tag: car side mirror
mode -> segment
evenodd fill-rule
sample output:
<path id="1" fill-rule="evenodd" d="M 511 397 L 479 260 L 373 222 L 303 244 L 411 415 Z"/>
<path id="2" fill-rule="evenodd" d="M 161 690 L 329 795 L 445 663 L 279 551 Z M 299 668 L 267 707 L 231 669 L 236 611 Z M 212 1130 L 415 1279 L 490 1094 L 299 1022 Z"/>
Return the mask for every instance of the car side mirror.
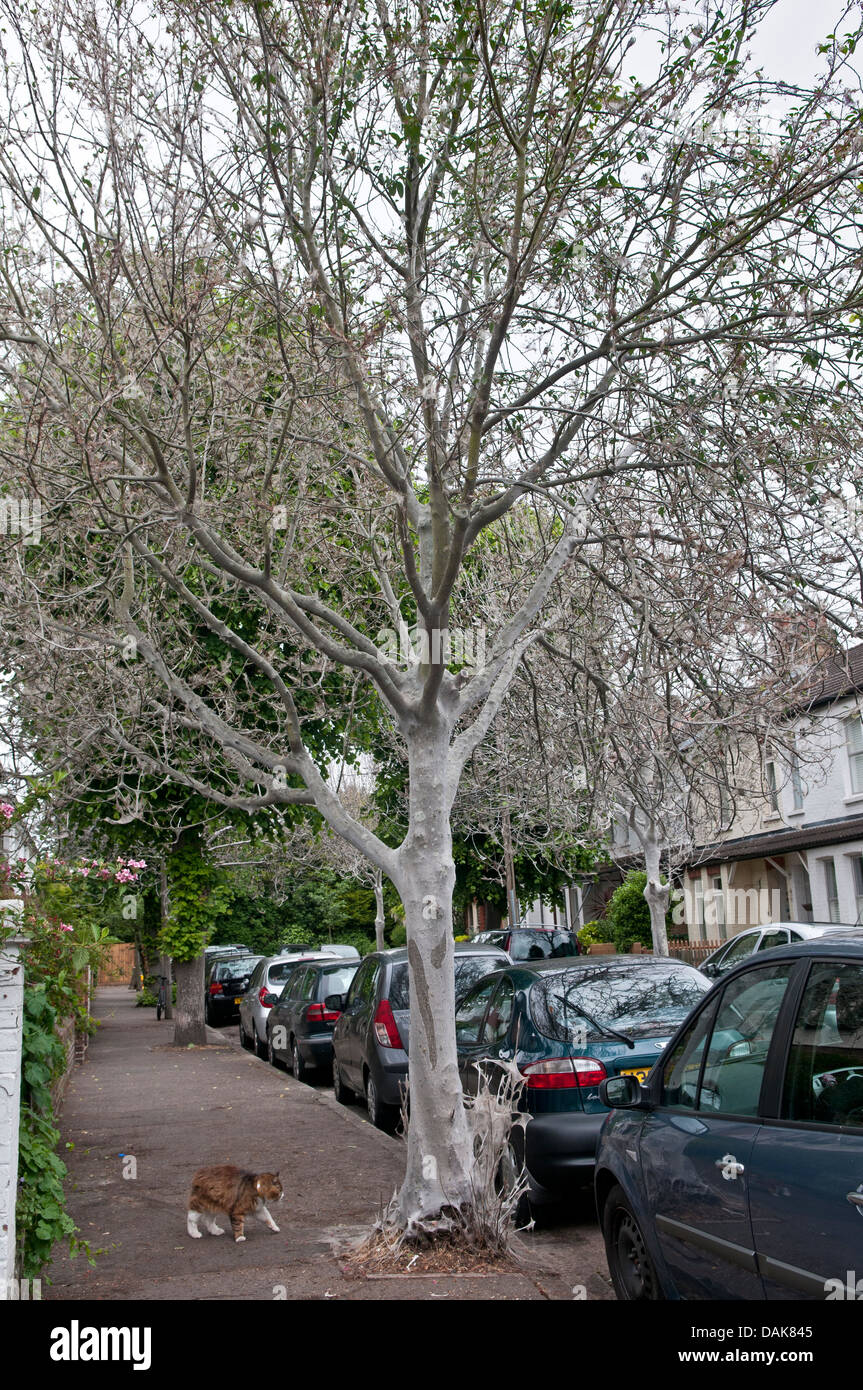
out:
<path id="1" fill-rule="evenodd" d="M 648 1104 L 648 1094 L 634 1075 L 620 1075 L 603 1080 L 599 1087 L 599 1098 L 604 1105 L 612 1109 L 643 1108 Z"/>
<path id="2" fill-rule="evenodd" d="M 262 1002 L 264 1007 L 273 1007 L 278 1001 L 280 996 L 277 993 L 269 992 L 264 995 Z"/>
<path id="3" fill-rule="evenodd" d="M 341 994 L 327 995 L 324 1001 L 324 1007 L 329 1012 L 343 1013 L 346 996 Z"/>
<path id="4" fill-rule="evenodd" d="M 716 965 L 709 963 L 704 963 L 699 967 L 702 974 L 709 978 L 714 978 L 717 972 Z"/>

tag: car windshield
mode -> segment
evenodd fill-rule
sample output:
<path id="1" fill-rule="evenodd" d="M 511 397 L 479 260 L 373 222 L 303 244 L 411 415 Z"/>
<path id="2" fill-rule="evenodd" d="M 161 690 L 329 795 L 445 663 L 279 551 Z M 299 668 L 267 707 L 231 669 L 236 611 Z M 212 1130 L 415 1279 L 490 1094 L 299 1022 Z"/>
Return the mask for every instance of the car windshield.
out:
<path id="1" fill-rule="evenodd" d="M 563 970 L 541 978 L 530 990 L 530 1008 L 535 1026 L 544 1036 L 560 1041 L 572 1042 L 574 1028 L 586 1027 L 586 1037 L 598 1038 L 603 1034 L 596 1024 L 630 1035 L 664 1035 L 674 1030 L 712 983 L 697 970 L 676 962 L 643 961 L 629 965 L 610 964 L 590 970 Z"/>
<path id="2" fill-rule="evenodd" d="M 260 957 L 248 957 L 244 958 L 238 958 L 218 964 L 214 972 L 216 980 L 245 976 L 251 974 Z"/>
<path id="3" fill-rule="evenodd" d="M 486 953 L 473 955 L 459 953 L 455 959 L 455 995 L 457 999 L 465 995 L 472 986 L 487 975 L 506 966 L 506 960 Z M 393 1009 L 407 1010 L 409 1006 L 408 962 L 400 962 L 393 966 L 392 977 L 389 995 L 389 1001 Z"/>

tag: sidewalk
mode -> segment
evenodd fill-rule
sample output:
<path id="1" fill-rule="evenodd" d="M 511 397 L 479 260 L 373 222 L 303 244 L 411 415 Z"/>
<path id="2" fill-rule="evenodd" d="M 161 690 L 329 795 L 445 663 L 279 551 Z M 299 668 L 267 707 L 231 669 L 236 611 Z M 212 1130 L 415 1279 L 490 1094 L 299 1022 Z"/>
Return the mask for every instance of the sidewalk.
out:
<path id="1" fill-rule="evenodd" d="M 240 1049 L 235 1028 L 208 1031 L 212 1046 L 177 1051 L 168 1041 L 172 1024 L 156 1022 L 153 1010 L 135 1008 L 135 995 L 122 986 L 98 991 L 94 1012 L 103 1024 L 90 1045 L 87 1063 L 75 1069 L 60 1119 L 61 1136 L 75 1148 L 62 1154 L 69 1169 L 67 1192 L 70 1213 L 97 1256 L 95 1269 L 83 1258 L 57 1254 L 42 1296 L 51 1300 L 374 1299 L 573 1299 L 573 1285 L 584 1284 L 588 1298 L 611 1298 L 601 1238 L 595 1228 L 576 1235 L 544 1232 L 527 1239 L 532 1251 L 523 1273 L 493 1277 L 365 1279 L 344 1276 L 331 1250 L 339 1238 L 363 1231 L 402 1180 L 403 1144 L 369 1125 L 363 1107 L 339 1107 L 328 1092 L 299 1083 Z M 286 1195 L 272 1210 L 281 1233 L 275 1235 L 254 1219 L 246 1223 L 247 1240 L 238 1246 L 228 1237 L 193 1240 L 185 1233 L 186 1200 L 192 1172 L 201 1165 L 226 1162 L 258 1171 L 279 1170 Z M 124 1155 L 136 1157 L 137 1176 L 124 1178 Z"/>

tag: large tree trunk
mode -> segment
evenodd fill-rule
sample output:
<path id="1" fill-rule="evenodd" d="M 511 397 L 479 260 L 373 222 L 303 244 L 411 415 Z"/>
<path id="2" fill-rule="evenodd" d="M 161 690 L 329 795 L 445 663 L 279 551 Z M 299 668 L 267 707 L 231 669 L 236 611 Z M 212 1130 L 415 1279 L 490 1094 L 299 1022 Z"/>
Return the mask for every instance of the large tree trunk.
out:
<path id="1" fill-rule="evenodd" d="M 159 975 L 167 977 L 166 1003 L 164 1016 L 166 1020 L 173 1020 L 172 990 L 172 973 L 170 957 L 162 952 L 159 959 Z M 160 928 L 163 932 L 167 926 L 169 907 L 166 861 L 163 857 L 160 863 Z"/>
<path id="2" fill-rule="evenodd" d="M 660 870 L 660 849 L 656 840 L 650 837 L 645 844 L 645 864 L 647 876 L 644 893 L 650 912 L 654 954 L 667 957 L 669 953 L 666 924 L 666 916 L 670 894 L 670 884 L 662 884 Z"/>
<path id="3" fill-rule="evenodd" d="M 177 999 L 174 1015 L 174 1026 L 173 1044 L 184 1047 L 190 1044 L 205 1045 L 207 1041 L 204 1011 L 204 958 L 202 953 L 191 962 L 174 962 L 174 972 L 177 984 Z"/>
<path id="4" fill-rule="evenodd" d="M 462 1098 L 455 1043 L 454 950 L 452 903 L 455 875 L 449 816 L 453 789 L 448 783 L 448 738 L 441 732 L 416 734 L 409 744 L 411 827 L 400 852 L 400 879 L 398 886 L 404 906 L 409 959 L 411 1018 L 409 1052 L 410 1113 L 406 1175 L 397 1201 L 402 1226 L 410 1232 L 439 1216 L 443 1208 L 469 1208 L 471 1197 L 472 1141 Z"/>

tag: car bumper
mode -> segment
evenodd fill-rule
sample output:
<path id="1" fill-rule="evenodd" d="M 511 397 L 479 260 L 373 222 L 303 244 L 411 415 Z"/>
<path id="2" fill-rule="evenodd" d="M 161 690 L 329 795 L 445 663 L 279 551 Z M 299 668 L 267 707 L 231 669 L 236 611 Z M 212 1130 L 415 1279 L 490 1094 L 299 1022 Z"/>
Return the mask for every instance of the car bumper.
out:
<path id="1" fill-rule="evenodd" d="M 573 1112 L 532 1116 L 525 1129 L 525 1163 L 532 1177 L 545 1188 L 557 1190 L 592 1179 L 598 1140 L 608 1112 L 593 1114 Z"/>

